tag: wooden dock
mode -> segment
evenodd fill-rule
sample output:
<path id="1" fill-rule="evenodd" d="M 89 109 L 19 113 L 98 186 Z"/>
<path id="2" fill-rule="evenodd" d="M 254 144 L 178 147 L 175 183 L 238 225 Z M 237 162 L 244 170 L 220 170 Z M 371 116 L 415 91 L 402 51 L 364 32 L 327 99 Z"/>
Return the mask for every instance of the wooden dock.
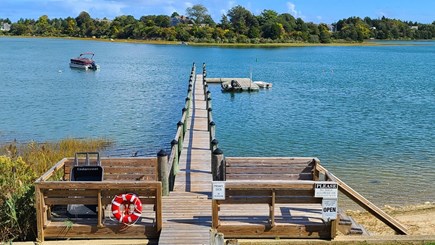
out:
<path id="1" fill-rule="evenodd" d="M 179 163 L 179 171 L 176 176 L 173 191 L 167 196 L 163 197 L 163 228 L 159 240 L 159 244 L 210 244 L 211 212 L 211 202 L 210 198 L 212 177 L 211 172 L 211 151 L 209 146 L 210 136 L 208 129 L 208 120 L 204 88 L 202 81 L 202 74 L 197 74 L 194 80 L 193 87 L 193 93 L 187 127 L 186 136 L 184 140 Z"/>
<path id="2" fill-rule="evenodd" d="M 205 79 L 206 73 L 204 64 L 202 74 L 197 74 L 195 65 L 193 65 L 189 81 L 186 100 L 181 119 L 177 124 L 177 132 L 171 144 L 171 152 L 169 156 L 162 150 L 158 153 L 156 158 L 102 159 L 100 166 L 104 169 L 104 175 L 101 182 L 74 181 L 70 177 L 71 169 L 76 166 L 74 159 L 63 159 L 36 181 L 36 192 L 38 235 L 38 240 L 43 243 L 45 237 L 52 239 L 80 238 L 85 239 L 144 239 L 143 243 L 174 244 L 223 244 L 223 238 L 241 239 L 246 238 L 275 238 L 310 239 L 334 239 L 339 231 L 344 234 L 350 234 L 355 224 L 351 219 L 338 215 L 336 219 L 324 219 L 322 211 L 322 199 L 315 196 L 315 186 L 318 181 L 334 184 L 336 188 L 390 227 L 399 234 L 407 234 L 406 228 L 386 214 L 320 165 L 318 158 L 270 157 L 254 157 L 248 158 L 224 157 L 215 137 L 215 122 L 213 121 L 211 96 Z M 137 194 L 144 205 L 144 211 L 136 224 L 126 226 L 111 220 L 109 210 L 114 196 L 126 191 Z M 57 205 L 72 205 L 70 204 L 93 205 L 97 207 L 97 217 L 87 220 L 80 219 L 69 226 L 63 221 L 56 220 L 51 211 Z M 223 184 L 224 198 L 212 200 L 212 181 Z M 63 171 L 63 181 L 53 181 L 49 179 L 59 171 Z M 368 235 L 362 231 L 359 235 Z"/>

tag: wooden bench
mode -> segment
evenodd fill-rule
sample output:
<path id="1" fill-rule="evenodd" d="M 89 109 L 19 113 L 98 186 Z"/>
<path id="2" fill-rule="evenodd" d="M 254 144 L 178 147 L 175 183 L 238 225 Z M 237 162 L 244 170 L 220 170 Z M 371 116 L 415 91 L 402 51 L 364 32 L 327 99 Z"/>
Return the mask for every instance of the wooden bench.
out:
<path id="1" fill-rule="evenodd" d="M 146 238 L 153 239 L 158 238 L 162 225 L 162 186 L 157 177 L 157 158 L 101 158 L 101 165 L 104 169 L 103 181 L 69 181 L 71 169 L 74 164 L 74 158 L 66 158 L 60 161 L 35 182 L 36 189 L 35 194 L 36 202 L 38 233 L 38 239 L 41 243 L 44 239 L 75 238 Z M 142 215 L 135 224 L 129 226 L 120 223 L 111 216 L 110 205 L 114 197 L 124 193 L 135 193 L 139 198 L 143 206 Z M 66 206 L 71 204 L 92 205 L 97 205 L 97 217 L 71 217 L 66 211 Z M 52 180 L 59 179 L 59 173 L 61 181 Z"/>
<path id="2" fill-rule="evenodd" d="M 270 238 L 315 238 L 330 239 L 336 236 L 336 221 L 326 222 L 322 220 L 322 199 L 313 197 L 316 180 L 315 166 L 320 162 L 315 158 L 225 158 L 225 200 L 212 200 L 212 228 L 223 233 L 226 238 L 257 238 L 261 237 Z"/>
<path id="3" fill-rule="evenodd" d="M 228 158 L 225 158 L 225 172 L 226 180 L 313 180 L 315 163 L 320 161 L 315 158 L 286 158 L 278 157 L 264 158 L 258 157 L 246 158 L 234 157 Z"/>

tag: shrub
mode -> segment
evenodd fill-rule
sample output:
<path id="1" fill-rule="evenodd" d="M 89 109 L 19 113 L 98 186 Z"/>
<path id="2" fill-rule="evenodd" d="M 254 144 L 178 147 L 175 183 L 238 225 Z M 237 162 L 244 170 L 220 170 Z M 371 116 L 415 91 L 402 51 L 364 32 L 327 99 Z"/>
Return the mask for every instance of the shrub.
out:
<path id="1" fill-rule="evenodd" d="M 34 240 L 36 233 L 36 219 L 34 205 L 34 189 L 32 184 L 36 177 L 36 174 L 30 166 L 19 157 L 15 160 L 5 156 L 0 156 L 0 188 L 2 191 L 0 194 L 0 241 L 21 240 Z"/>
<path id="2" fill-rule="evenodd" d="M 35 240 L 36 236 L 36 215 L 34 197 L 34 181 L 60 160 L 65 157 L 69 157 L 73 156 L 75 152 L 92 151 L 99 151 L 111 145 L 110 141 L 102 139 L 76 140 L 78 139 L 65 139 L 55 143 L 41 143 L 31 142 L 27 144 L 17 146 L 16 142 L 0 148 L 0 167 L 0 207 L 0 243 L 15 240 Z"/>

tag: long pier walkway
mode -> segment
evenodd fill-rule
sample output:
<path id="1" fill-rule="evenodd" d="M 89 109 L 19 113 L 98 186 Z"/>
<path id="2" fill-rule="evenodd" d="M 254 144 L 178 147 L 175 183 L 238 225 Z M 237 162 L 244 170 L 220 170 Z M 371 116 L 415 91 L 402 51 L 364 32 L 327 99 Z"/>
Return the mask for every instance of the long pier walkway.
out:
<path id="1" fill-rule="evenodd" d="M 193 97 L 190 109 L 187 128 L 180 157 L 179 166 L 179 171 L 176 176 L 173 190 L 170 195 L 163 198 L 163 228 L 159 240 L 159 244 L 210 244 L 211 212 L 211 199 L 210 201 L 212 176 L 211 173 L 211 151 L 209 146 L 210 136 L 208 129 L 208 123 L 206 103 L 204 92 L 204 87 L 202 82 L 203 78 L 203 74 L 195 74 L 195 78 L 193 84 Z"/>

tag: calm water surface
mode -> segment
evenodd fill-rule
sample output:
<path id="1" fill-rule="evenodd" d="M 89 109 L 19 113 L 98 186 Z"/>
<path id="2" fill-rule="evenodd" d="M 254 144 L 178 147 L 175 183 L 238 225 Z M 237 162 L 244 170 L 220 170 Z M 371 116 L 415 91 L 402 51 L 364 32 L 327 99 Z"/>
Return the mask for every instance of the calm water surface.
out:
<path id="1" fill-rule="evenodd" d="M 53 39 L 0 38 L 0 142 L 9 142 L 16 138 L 19 142 L 57 140 L 67 137 L 81 138 L 102 137 L 114 140 L 115 146 L 104 155 L 119 156 L 130 156 L 137 151 L 141 155 L 152 156 L 162 148 L 168 149 L 175 132 L 187 90 L 187 81 L 192 62 L 207 62 L 208 77 L 249 77 L 251 69 L 254 80 L 273 82 L 273 89 L 247 94 L 221 94 L 219 86 L 210 86 L 219 145 L 227 156 L 315 156 L 337 176 L 377 204 L 411 204 L 435 200 L 435 192 L 432 187 L 435 180 L 435 42 L 417 42 L 410 46 L 357 47 L 247 48 L 227 48 L 151 45 Z M 68 59 L 86 51 L 93 51 L 101 70 L 95 73 L 69 69 Z"/>

